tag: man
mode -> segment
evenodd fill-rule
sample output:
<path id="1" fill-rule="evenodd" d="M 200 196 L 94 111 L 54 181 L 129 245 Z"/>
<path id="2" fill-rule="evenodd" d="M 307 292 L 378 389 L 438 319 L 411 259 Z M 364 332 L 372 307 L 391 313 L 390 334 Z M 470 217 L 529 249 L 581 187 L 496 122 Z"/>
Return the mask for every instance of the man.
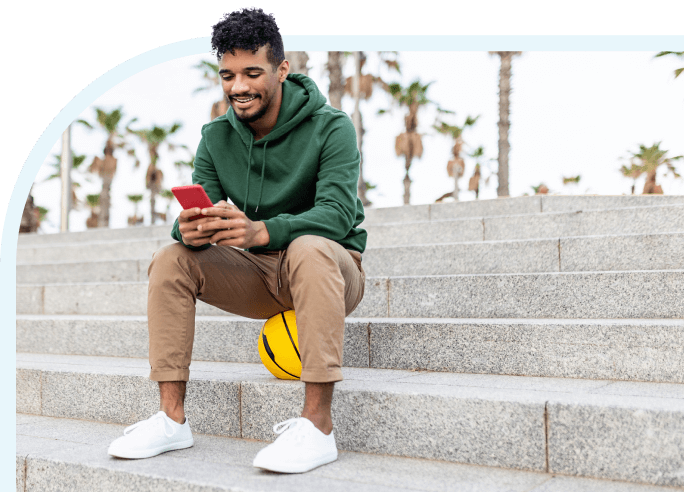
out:
<path id="1" fill-rule="evenodd" d="M 149 271 L 148 315 L 151 379 L 160 383 L 160 413 L 131 427 L 108 448 L 111 455 L 127 458 L 150 457 L 169 450 L 191 447 L 193 440 L 183 407 L 194 334 L 195 303 L 196 298 L 237 315 L 264 320 L 290 308 L 296 310 L 302 369 L 301 380 L 305 382 L 305 404 L 300 418 L 289 420 L 273 428 L 282 435 L 254 458 L 255 467 L 288 473 L 304 472 L 338 458 L 330 412 L 334 382 L 341 380 L 344 317 L 352 312 L 363 297 L 365 276 L 360 259 L 366 243 L 366 231 L 357 227 L 364 219 L 362 203 L 356 195 L 360 157 L 356 144 L 354 127 L 346 114 L 325 104 L 325 99 L 311 79 L 300 74 L 288 75 L 289 67 L 275 20 L 260 9 L 246 9 L 226 15 L 213 29 L 212 45 L 218 57 L 223 90 L 230 106 L 227 113 L 204 126 L 195 161 L 193 183 L 201 184 L 214 204 L 213 208 L 183 210 L 174 226 L 172 236 L 180 242 L 155 252 Z M 208 217 L 195 220 L 188 219 L 200 213 Z M 243 208 L 225 202 L 228 197 Z"/>

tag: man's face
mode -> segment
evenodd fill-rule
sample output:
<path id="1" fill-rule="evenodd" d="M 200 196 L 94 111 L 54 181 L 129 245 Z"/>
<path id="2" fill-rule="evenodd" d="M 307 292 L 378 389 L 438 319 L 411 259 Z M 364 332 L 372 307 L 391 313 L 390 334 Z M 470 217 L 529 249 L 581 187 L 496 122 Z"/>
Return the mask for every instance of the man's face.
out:
<path id="1" fill-rule="evenodd" d="M 258 120 L 273 109 L 272 102 L 281 84 L 287 76 L 288 64 L 284 62 L 274 70 L 267 58 L 267 46 L 262 46 L 255 52 L 245 50 L 235 49 L 235 56 L 228 51 L 219 59 L 219 72 L 222 82 L 222 86 L 226 99 L 232 107 L 238 120 L 245 123 L 251 123 Z"/>

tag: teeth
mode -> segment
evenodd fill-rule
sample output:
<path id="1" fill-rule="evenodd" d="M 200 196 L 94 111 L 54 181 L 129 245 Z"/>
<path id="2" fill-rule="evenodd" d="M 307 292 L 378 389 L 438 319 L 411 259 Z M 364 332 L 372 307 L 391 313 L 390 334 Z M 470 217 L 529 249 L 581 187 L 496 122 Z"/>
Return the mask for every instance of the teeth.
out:
<path id="1" fill-rule="evenodd" d="M 255 99 L 256 96 L 253 96 L 249 98 L 237 98 L 235 97 L 234 99 L 239 102 L 243 103 L 248 102 L 254 99 Z"/>

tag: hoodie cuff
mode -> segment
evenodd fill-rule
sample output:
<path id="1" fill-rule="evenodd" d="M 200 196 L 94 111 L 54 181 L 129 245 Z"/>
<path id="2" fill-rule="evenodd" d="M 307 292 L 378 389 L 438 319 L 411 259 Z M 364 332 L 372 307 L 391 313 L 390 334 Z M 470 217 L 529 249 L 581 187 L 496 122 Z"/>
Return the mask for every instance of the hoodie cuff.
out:
<path id="1" fill-rule="evenodd" d="M 271 240 L 267 246 L 268 250 L 283 249 L 289 244 L 291 231 L 289 220 L 276 217 L 270 219 L 262 220 L 268 231 Z"/>

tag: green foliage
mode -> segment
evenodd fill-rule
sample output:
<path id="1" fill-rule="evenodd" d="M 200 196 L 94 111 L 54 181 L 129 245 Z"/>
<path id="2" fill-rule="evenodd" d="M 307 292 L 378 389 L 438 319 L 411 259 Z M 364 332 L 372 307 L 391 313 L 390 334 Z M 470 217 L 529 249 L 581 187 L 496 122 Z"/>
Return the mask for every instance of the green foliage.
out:
<path id="1" fill-rule="evenodd" d="M 172 201 L 175 197 L 175 196 L 171 190 L 165 189 L 161 191 L 160 196 L 170 201 Z"/>
<path id="2" fill-rule="evenodd" d="M 202 60 L 197 64 L 192 67 L 201 71 L 202 71 L 202 78 L 207 81 L 207 85 L 197 88 L 192 92 L 195 93 L 213 88 L 220 85 L 219 68 L 218 64 L 206 60 Z"/>
<path id="3" fill-rule="evenodd" d="M 46 208 L 41 206 L 38 206 L 37 209 L 39 213 L 39 222 L 42 222 L 46 217 L 49 212 L 49 209 Z"/>
<path id="4" fill-rule="evenodd" d="M 54 162 L 50 165 L 54 168 L 53 174 L 44 180 L 47 181 L 54 179 L 61 179 L 61 155 L 55 153 L 56 162 Z M 72 169 L 77 170 L 86 159 L 86 155 L 72 155 Z M 73 184 L 78 185 L 77 182 Z"/>
<path id="5" fill-rule="evenodd" d="M 668 151 L 660 149 L 659 146 L 662 142 L 658 142 L 649 147 L 641 144 L 638 152 L 631 152 L 631 157 L 632 167 L 636 166 L 641 173 L 646 173 L 657 170 L 661 165 L 665 165 L 675 178 L 680 178 L 681 176 L 676 170 L 673 161 L 684 158 L 682 155 L 674 157 L 665 157 Z"/>
<path id="6" fill-rule="evenodd" d="M 579 184 L 581 177 L 582 176 L 578 175 L 574 177 L 562 177 L 563 185 L 574 184 Z"/>
<path id="7" fill-rule="evenodd" d="M 99 205 L 100 199 L 100 194 L 90 194 L 86 196 L 87 202 L 90 207 L 93 208 Z"/>
<path id="8" fill-rule="evenodd" d="M 673 55 L 677 57 L 684 58 L 684 52 L 662 51 L 655 55 L 656 59 L 658 57 L 669 55 Z M 675 77 L 676 78 L 684 71 L 684 67 L 677 69 L 674 71 Z"/>
<path id="9" fill-rule="evenodd" d="M 136 203 L 137 203 L 143 200 L 143 195 L 141 194 L 129 194 L 131 195 L 127 195 L 127 197 L 131 202 Z"/>

